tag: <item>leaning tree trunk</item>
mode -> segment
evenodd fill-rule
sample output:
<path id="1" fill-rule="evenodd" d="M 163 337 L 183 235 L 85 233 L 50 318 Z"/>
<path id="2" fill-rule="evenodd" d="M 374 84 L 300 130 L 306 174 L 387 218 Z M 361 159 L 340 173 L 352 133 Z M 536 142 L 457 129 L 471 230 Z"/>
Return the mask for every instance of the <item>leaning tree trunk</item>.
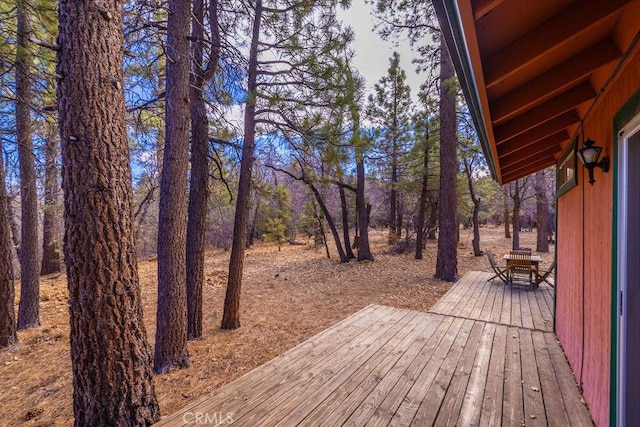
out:
<path id="1" fill-rule="evenodd" d="M 57 213 L 58 195 L 58 170 L 57 166 L 58 148 L 57 138 L 55 136 L 54 124 L 47 120 L 47 128 L 53 130 L 48 132 L 47 139 L 45 143 L 45 169 L 44 192 L 43 223 L 43 249 L 41 269 L 41 275 L 45 275 L 60 272 L 61 268 L 60 251 L 58 239 L 58 217 Z"/>
<path id="2" fill-rule="evenodd" d="M 205 83 L 213 74 L 218 62 L 220 41 L 219 33 L 215 33 L 212 43 L 212 51 L 207 68 L 203 65 L 204 57 L 204 0 L 193 0 L 192 35 L 192 82 L 190 87 L 191 141 L 191 174 L 188 212 L 187 233 L 186 263 L 187 303 L 187 339 L 202 339 L 202 292 L 204 280 L 205 240 L 206 216 L 207 212 L 209 163 L 208 158 L 208 123 L 206 105 L 203 92 Z M 214 31 L 218 31 L 217 13 L 217 1 L 213 1 L 210 6 L 210 15 L 213 20 L 210 24 Z"/>
<path id="3" fill-rule="evenodd" d="M 546 191 L 546 180 L 544 171 L 538 171 L 536 174 L 536 183 L 535 187 L 536 191 L 537 225 L 537 239 L 536 252 L 549 252 L 549 240 L 548 217 L 548 203 Z"/>
<path id="4" fill-rule="evenodd" d="M 244 137 L 238 187 L 238 192 L 234 222 L 234 230 L 231 254 L 229 264 L 229 271 L 221 329 L 235 329 L 240 327 L 240 302 L 244 255 L 246 249 L 248 212 L 255 141 L 255 120 L 259 43 L 262 14 L 262 0 L 257 0 L 255 6 L 255 14 L 253 23 L 252 38 L 249 53 L 248 78 L 248 95 L 245 110 Z"/>
<path id="5" fill-rule="evenodd" d="M 58 8 L 59 24 L 57 74 L 59 78 L 57 96 L 63 174 L 65 233 L 64 251 L 69 291 L 70 345 L 74 387 L 73 398 L 75 424 L 79 426 L 149 425 L 160 420 L 160 411 L 155 397 L 150 351 L 143 322 L 131 207 L 132 203 L 131 173 L 125 116 L 123 58 L 123 0 L 101 1 L 98 11 L 95 3 L 60 0 Z"/>
<path id="6" fill-rule="evenodd" d="M 2 156 L 0 155 L 0 349 L 14 344 L 17 340 L 14 305 L 15 299 L 14 281 L 13 277 L 12 254 L 10 240 L 10 229 L 7 205 L 8 198 L 6 193 L 4 171 L 2 161 Z M 0 135 L 0 153 L 2 152 L 1 133 Z"/>
<path id="7" fill-rule="evenodd" d="M 321 194 L 312 182 L 303 179 L 304 182 L 309 186 L 317 201 L 326 220 L 331 232 L 335 242 L 337 251 L 341 262 L 345 263 L 349 262 L 349 258 L 346 254 L 342 246 L 338 230 L 336 226 L 332 216 L 322 198 Z"/>
<path id="8" fill-rule="evenodd" d="M 440 68 L 440 167 L 440 200 L 439 233 L 435 277 L 441 280 L 452 282 L 457 281 L 457 190 L 457 153 L 455 93 L 453 91 L 451 82 L 455 77 L 453 65 L 443 37 L 441 35 L 440 50 L 441 55 Z"/>
<path id="9" fill-rule="evenodd" d="M 191 13 L 189 0 L 169 0 L 168 6 L 169 10 L 167 26 L 167 43 L 166 50 L 168 55 L 166 77 L 166 136 L 164 150 L 160 192 L 158 238 L 158 295 L 156 336 L 154 360 L 154 372 L 165 373 L 188 366 L 189 362 L 187 345 L 186 258 L 187 188 L 189 124 L 189 73 L 190 59 L 188 39 Z"/>
<path id="10" fill-rule="evenodd" d="M 30 116 L 31 90 L 30 64 L 32 60 L 29 50 L 30 25 L 26 2 L 20 1 L 17 5 L 18 24 L 17 29 L 17 52 L 15 65 L 16 73 L 16 125 L 20 171 L 21 209 L 21 232 L 20 265 L 21 290 L 18 313 L 18 330 L 39 326 L 39 276 L 40 268 L 38 256 L 38 199 L 36 183 L 35 158 L 31 133 L 31 120 Z"/>

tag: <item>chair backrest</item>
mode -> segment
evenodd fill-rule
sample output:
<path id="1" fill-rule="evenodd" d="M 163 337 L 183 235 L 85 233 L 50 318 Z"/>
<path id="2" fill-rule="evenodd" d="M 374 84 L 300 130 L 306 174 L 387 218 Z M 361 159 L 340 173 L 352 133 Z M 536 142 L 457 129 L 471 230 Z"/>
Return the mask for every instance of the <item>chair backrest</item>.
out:
<path id="1" fill-rule="evenodd" d="M 515 250 L 510 251 L 510 258 L 509 263 L 510 267 L 523 268 L 531 268 L 532 264 L 531 257 L 531 251 Z"/>

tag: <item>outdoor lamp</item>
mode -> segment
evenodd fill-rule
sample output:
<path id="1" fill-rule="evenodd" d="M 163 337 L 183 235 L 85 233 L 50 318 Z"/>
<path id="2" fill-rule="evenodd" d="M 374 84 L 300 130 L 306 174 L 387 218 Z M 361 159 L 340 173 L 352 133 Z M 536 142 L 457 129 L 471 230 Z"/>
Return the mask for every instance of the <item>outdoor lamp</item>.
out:
<path id="1" fill-rule="evenodd" d="M 584 167 L 588 170 L 589 176 L 589 182 L 592 186 L 595 181 L 593 175 L 593 171 L 595 167 L 601 168 L 603 172 L 608 172 L 609 168 L 609 157 L 606 156 L 599 161 L 600 154 L 603 148 L 595 145 L 595 141 L 589 139 L 584 141 L 583 148 L 578 151 L 577 155 Z"/>

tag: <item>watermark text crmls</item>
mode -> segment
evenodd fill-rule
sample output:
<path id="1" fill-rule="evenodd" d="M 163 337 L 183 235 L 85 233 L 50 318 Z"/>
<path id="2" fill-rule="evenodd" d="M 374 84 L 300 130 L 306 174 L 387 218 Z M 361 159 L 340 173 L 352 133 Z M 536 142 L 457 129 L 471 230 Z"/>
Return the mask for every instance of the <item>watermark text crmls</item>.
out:
<path id="1" fill-rule="evenodd" d="M 182 421 L 187 425 L 229 425 L 234 423 L 234 414 L 230 412 L 225 413 L 223 412 L 203 412 L 191 411 L 183 414 Z"/>

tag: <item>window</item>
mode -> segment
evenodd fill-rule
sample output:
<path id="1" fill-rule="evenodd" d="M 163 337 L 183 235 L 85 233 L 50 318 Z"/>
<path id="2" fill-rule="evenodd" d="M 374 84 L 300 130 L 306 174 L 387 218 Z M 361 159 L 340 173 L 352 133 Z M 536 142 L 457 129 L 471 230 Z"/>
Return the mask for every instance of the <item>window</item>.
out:
<path id="1" fill-rule="evenodd" d="M 567 147 L 557 162 L 557 197 L 559 197 L 575 186 L 577 185 L 576 163 L 577 161 L 576 151 L 577 141 L 577 136 Z"/>

